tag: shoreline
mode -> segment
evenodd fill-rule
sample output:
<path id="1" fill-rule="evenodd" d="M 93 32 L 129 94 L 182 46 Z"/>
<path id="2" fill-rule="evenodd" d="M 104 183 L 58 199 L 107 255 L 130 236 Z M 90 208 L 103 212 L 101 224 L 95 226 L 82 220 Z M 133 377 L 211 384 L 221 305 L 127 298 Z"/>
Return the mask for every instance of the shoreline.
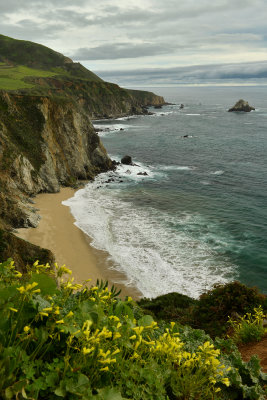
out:
<path id="1" fill-rule="evenodd" d="M 63 205 L 62 202 L 74 196 L 77 189 L 64 187 L 57 193 L 46 193 L 38 194 L 34 200 L 37 209 L 41 219 L 37 228 L 19 228 L 16 235 L 21 238 L 41 247 L 47 248 L 52 251 L 55 256 L 56 262 L 60 265 L 65 265 L 72 270 L 72 275 L 77 283 L 82 283 L 87 279 L 92 279 L 89 285 L 94 285 L 97 279 L 109 282 L 109 289 L 113 284 L 116 288 L 121 290 L 121 296 L 130 296 L 136 300 L 143 296 L 138 289 L 128 284 L 126 275 L 116 270 L 107 252 L 96 249 L 91 246 L 92 239 L 75 225 L 75 220 L 68 206 Z"/>

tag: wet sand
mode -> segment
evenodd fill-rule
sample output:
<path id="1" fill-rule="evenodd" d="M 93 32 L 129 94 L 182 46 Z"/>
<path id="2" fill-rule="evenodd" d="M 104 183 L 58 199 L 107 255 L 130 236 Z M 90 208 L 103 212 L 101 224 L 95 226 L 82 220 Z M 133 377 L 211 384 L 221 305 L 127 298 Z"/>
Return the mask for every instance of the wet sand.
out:
<path id="1" fill-rule="evenodd" d="M 75 220 L 70 211 L 69 207 L 62 205 L 62 201 L 66 200 L 74 195 L 75 190 L 70 188 L 62 188 L 59 193 L 47 194 L 40 194 L 34 199 L 35 205 L 41 218 L 38 228 L 23 228 L 19 229 L 17 235 L 24 239 L 42 247 L 50 249 L 55 254 L 56 262 L 60 265 L 65 265 L 73 271 L 73 277 L 77 283 L 82 283 L 87 279 L 92 279 L 93 286 L 97 279 L 109 282 L 110 288 L 113 283 L 116 288 L 121 289 L 121 294 L 123 297 L 128 295 L 136 299 L 141 297 L 141 293 L 134 287 L 127 283 L 127 277 L 122 273 L 115 270 L 112 262 L 109 258 L 109 254 L 103 251 L 95 249 L 90 245 L 91 239 L 78 228 L 74 224 Z"/>

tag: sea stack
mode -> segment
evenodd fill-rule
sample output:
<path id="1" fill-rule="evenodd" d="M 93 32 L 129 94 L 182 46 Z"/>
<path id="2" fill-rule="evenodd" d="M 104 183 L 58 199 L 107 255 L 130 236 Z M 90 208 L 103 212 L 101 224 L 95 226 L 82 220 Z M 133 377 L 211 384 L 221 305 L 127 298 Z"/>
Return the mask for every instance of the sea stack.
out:
<path id="1" fill-rule="evenodd" d="M 228 110 L 228 112 L 250 112 L 251 110 L 255 110 L 255 108 L 249 105 L 248 102 L 242 99 L 236 102 L 236 103 L 233 107 Z"/>

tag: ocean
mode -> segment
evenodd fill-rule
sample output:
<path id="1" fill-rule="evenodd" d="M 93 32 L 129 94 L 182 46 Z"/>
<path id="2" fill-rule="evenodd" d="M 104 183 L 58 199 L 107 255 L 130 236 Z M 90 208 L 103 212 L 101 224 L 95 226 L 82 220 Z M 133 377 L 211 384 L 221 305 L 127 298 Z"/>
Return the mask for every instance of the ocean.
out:
<path id="1" fill-rule="evenodd" d="M 267 106 L 266 87 L 237 87 L 192 87 L 148 88 L 172 104 L 159 109 L 150 108 L 154 115 L 94 121 L 96 127 L 102 129 L 99 135 L 111 158 L 118 161 L 126 154 L 132 156 L 135 166 L 120 165 L 116 172 L 101 174 L 84 188 L 76 192 L 74 197 L 63 203 L 69 206 L 76 220 L 76 225 L 93 239 L 92 245 L 109 253 L 113 267 L 126 275 L 128 284 L 136 286 L 145 297 L 152 297 L 171 292 L 179 292 L 196 298 L 215 284 L 238 280 L 250 286 L 258 286 L 263 293 L 267 293 Z M 227 113 L 228 108 L 241 98 L 246 100 L 257 109 L 249 113 Z M 185 108 L 180 109 L 181 102 Z"/>

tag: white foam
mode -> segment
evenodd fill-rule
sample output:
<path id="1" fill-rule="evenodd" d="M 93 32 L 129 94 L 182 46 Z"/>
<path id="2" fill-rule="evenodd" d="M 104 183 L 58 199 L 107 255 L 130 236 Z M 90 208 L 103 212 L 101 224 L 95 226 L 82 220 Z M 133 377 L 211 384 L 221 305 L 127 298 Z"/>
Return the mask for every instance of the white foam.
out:
<path id="1" fill-rule="evenodd" d="M 99 187 L 99 183 L 107 174 L 102 174 L 94 182 L 89 184 L 83 189 L 76 192 L 73 198 L 62 203 L 69 206 L 76 220 L 75 224 L 92 238 L 92 245 L 97 248 L 108 252 L 114 263 L 116 269 L 124 272 L 128 278 L 128 283 L 134 285 L 147 297 L 153 297 L 174 291 L 197 297 L 204 291 L 210 288 L 216 283 L 223 283 L 229 281 L 229 276 L 233 277 L 236 268 L 229 262 L 216 260 L 216 255 L 212 248 L 203 241 L 195 239 L 185 228 L 201 224 L 205 225 L 200 216 L 194 215 L 171 216 L 165 212 L 160 212 L 152 208 L 137 208 L 131 202 L 121 200 L 120 189 L 116 187 L 109 191 L 104 187 Z M 181 229 L 177 231 L 177 224 Z"/>
<path id="2" fill-rule="evenodd" d="M 224 174 L 225 171 L 221 170 L 216 170 L 218 171 L 210 172 L 211 175 L 220 175 Z"/>
<path id="3" fill-rule="evenodd" d="M 158 166 L 161 170 L 168 171 L 175 170 L 179 171 L 180 169 L 181 171 L 186 170 L 184 171 L 193 170 L 197 168 L 193 166 L 184 166 L 170 165 L 168 166 L 164 165 L 162 166 Z"/>
<path id="4" fill-rule="evenodd" d="M 109 134 L 109 133 L 116 132 L 124 133 L 133 127 L 131 125 L 121 124 L 94 124 L 94 126 L 96 129 L 100 129 L 100 131 L 98 131 L 98 135 L 101 137 L 103 137 Z"/>
<path id="5" fill-rule="evenodd" d="M 189 113 L 185 115 L 189 116 L 199 116 L 202 114 L 194 113 Z"/>
<path id="6" fill-rule="evenodd" d="M 132 127 L 132 125 L 120 124 L 94 124 L 94 127 L 97 129 L 102 129 L 110 131 L 114 131 L 122 129 L 128 129 Z"/>
<path id="7" fill-rule="evenodd" d="M 140 163 L 136 164 L 138 165 L 126 165 L 120 164 L 117 168 L 116 172 L 122 177 L 126 177 L 130 179 L 138 180 L 146 178 L 153 178 L 155 174 L 152 170 L 152 169 Z M 145 173 L 148 175 L 137 175 L 141 173 Z"/>
<path id="8" fill-rule="evenodd" d="M 138 118 L 141 116 L 139 115 L 132 115 L 130 116 L 121 117 L 114 119 L 118 121 L 122 120 L 123 121 L 133 119 Z"/>
<path id="9" fill-rule="evenodd" d="M 200 183 L 204 185 L 211 185 L 211 182 L 207 181 L 201 181 Z"/>
<path id="10" fill-rule="evenodd" d="M 156 112 L 152 111 L 153 113 L 154 114 L 150 116 L 153 117 L 157 117 L 170 115 L 176 113 L 173 111 L 158 111 Z"/>

